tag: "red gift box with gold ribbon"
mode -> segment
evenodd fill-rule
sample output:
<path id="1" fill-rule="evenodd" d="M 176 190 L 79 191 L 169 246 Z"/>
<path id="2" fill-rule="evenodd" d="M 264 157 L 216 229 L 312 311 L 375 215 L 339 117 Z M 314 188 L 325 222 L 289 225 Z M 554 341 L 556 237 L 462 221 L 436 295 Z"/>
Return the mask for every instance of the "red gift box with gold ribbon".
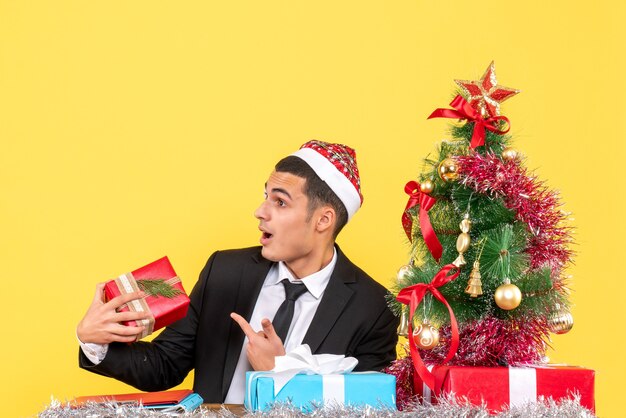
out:
<path id="1" fill-rule="evenodd" d="M 144 332 L 136 338 L 138 340 L 186 316 L 190 301 L 184 289 L 180 280 L 167 257 L 164 257 L 129 273 L 122 274 L 116 279 L 107 282 L 104 289 L 106 300 L 110 300 L 119 295 L 142 290 L 148 295 L 144 298 L 132 301 L 120 307 L 118 311 L 148 311 L 152 314 L 150 319 L 138 321 L 127 321 L 122 324 L 129 326 L 145 326 Z"/>
<path id="2" fill-rule="evenodd" d="M 484 404 L 493 414 L 513 406 L 519 406 L 542 399 L 551 398 L 555 400 L 566 398 L 571 398 L 575 395 L 580 396 L 580 405 L 595 412 L 594 385 L 595 371 L 579 367 L 558 365 L 546 365 L 534 367 L 480 367 L 458 366 L 436 366 L 431 369 L 435 377 L 435 386 L 433 391 L 422 381 L 416 372 L 414 376 L 414 388 L 423 403 L 437 403 L 437 397 L 446 394 L 453 394 L 458 398 L 466 398 L 471 404 L 478 405 Z"/>

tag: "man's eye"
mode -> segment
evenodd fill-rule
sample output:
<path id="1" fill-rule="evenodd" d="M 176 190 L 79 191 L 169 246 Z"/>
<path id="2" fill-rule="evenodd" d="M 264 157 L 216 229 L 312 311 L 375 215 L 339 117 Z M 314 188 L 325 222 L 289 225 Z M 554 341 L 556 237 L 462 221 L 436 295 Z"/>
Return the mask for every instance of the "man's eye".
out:
<path id="1" fill-rule="evenodd" d="M 264 192 L 264 200 L 267 200 L 268 196 L 268 193 L 266 192 Z"/>
<path id="2" fill-rule="evenodd" d="M 279 207 L 280 206 L 282 207 L 286 205 L 284 201 L 281 199 L 277 199 L 276 201 Z"/>

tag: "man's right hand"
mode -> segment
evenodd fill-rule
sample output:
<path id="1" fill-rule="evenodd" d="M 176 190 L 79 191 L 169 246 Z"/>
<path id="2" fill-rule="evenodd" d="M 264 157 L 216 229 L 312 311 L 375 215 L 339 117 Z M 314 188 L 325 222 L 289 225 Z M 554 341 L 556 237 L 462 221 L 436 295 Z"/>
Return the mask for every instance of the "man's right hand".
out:
<path id="1" fill-rule="evenodd" d="M 254 370 L 272 370 L 275 366 L 275 357 L 285 355 L 285 350 L 282 342 L 280 338 L 276 333 L 270 320 L 266 318 L 262 319 L 261 325 L 263 329 L 257 332 L 249 324 L 241 315 L 233 312 L 230 317 L 236 321 L 248 339 L 246 350 L 247 358 Z"/>
<path id="2" fill-rule="evenodd" d="M 118 312 L 115 310 L 124 304 L 136 299 L 139 299 L 145 296 L 145 292 L 135 292 L 118 296 L 104 303 L 104 283 L 99 283 L 96 288 L 96 292 L 93 300 L 87 312 L 77 327 L 77 336 L 81 342 L 85 343 L 106 344 L 113 342 L 131 342 L 135 341 L 137 336 L 143 332 L 144 327 L 125 326 L 120 323 L 123 321 L 127 321 L 147 319 L 152 315 L 148 312 Z"/>

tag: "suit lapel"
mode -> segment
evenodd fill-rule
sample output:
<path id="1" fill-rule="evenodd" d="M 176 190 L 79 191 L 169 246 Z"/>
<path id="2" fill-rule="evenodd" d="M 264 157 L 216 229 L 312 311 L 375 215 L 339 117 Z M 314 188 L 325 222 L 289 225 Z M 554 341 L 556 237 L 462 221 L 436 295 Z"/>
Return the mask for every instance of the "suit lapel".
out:
<path id="1" fill-rule="evenodd" d="M 251 262 L 245 261 L 239 281 L 239 287 L 237 299 L 234 311 L 238 313 L 249 322 L 255 305 L 263 284 L 272 263 L 261 256 L 260 253 L 253 255 Z M 245 335 L 243 333 L 237 323 L 231 321 L 228 344 L 227 342 L 222 389 L 222 399 L 225 399 L 238 361 Z"/>
<path id="2" fill-rule="evenodd" d="M 319 305 L 309 328 L 303 340 L 303 344 L 308 344 L 314 354 L 315 353 L 343 311 L 346 305 L 354 293 L 346 284 L 355 282 L 355 272 L 350 261 L 345 256 L 337 246 L 337 262 Z"/>

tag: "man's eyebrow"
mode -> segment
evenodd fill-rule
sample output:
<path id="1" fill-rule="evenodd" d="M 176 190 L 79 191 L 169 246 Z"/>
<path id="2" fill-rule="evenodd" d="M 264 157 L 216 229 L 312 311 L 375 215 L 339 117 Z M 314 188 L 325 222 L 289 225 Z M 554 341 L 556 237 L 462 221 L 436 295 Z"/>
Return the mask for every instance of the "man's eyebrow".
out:
<path id="1" fill-rule="evenodd" d="M 293 200 L 293 199 L 287 190 L 286 190 L 282 188 L 272 188 L 271 191 L 273 193 L 280 193 L 286 195 L 288 198 Z"/>

